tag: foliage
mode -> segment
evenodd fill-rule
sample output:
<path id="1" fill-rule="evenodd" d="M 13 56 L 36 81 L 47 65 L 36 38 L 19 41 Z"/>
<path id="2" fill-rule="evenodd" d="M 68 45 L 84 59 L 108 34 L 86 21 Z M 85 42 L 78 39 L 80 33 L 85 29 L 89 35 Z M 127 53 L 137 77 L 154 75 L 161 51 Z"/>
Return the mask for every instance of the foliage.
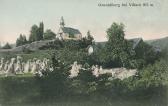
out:
<path id="1" fill-rule="evenodd" d="M 130 59 L 131 58 L 133 54 L 132 51 L 133 51 L 131 46 L 129 42 L 128 41 L 124 39 L 125 34 L 124 31 L 124 26 L 121 22 L 121 24 L 113 23 L 109 29 L 107 31 L 107 35 L 108 41 L 106 45 L 106 52 L 109 53 L 110 59 L 112 60 L 108 60 L 120 67 L 126 67 L 130 64 L 128 64 Z"/>
<path id="2" fill-rule="evenodd" d="M 11 49 L 12 48 L 9 43 L 7 43 L 1 48 L 4 49 Z"/>
<path id="3" fill-rule="evenodd" d="M 82 69 L 81 68 L 77 77 L 71 79 L 71 85 L 70 89 L 71 87 L 71 92 L 77 94 L 85 95 L 89 95 L 95 92 L 96 90 L 96 85 L 97 87 L 96 82 L 96 78 L 97 77 L 93 76 L 92 71 L 89 65 L 90 64 L 85 63 Z"/>
<path id="4" fill-rule="evenodd" d="M 6 82 L 4 82 L 0 85 L 0 89 L 4 90 L 2 95 L 11 95 L 16 89 L 20 90 L 22 88 L 16 88 L 20 83 L 24 85 L 23 91 L 28 91 L 27 87 L 31 86 L 36 88 L 33 93 L 31 91 L 30 96 L 38 96 L 45 99 L 48 98 L 54 98 L 59 99 L 60 97 L 65 98 L 70 95 L 71 98 L 72 96 L 79 97 L 84 95 L 88 97 L 94 95 L 93 97 L 100 97 L 100 95 L 107 98 L 114 98 L 118 96 L 121 97 L 144 98 L 144 99 L 154 96 L 162 96 L 158 92 L 164 88 L 168 83 L 167 73 L 168 71 L 167 61 L 163 60 L 159 60 L 159 55 L 155 52 L 153 48 L 147 44 L 143 42 L 136 48 L 132 50 L 132 43 L 125 39 L 124 38 L 124 25 L 122 24 L 113 23 L 111 27 L 107 31 L 107 35 L 108 41 L 104 46 L 98 45 L 96 52 L 89 56 L 85 49 L 91 44 L 94 45 L 90 32 L 88 32 L 88 36 L 80 40 L 66 40 L 62 41 L 56 40 L 52 43 L 45 47 L 52 50 L 41 50 L 28 54 L 15 54 L 15 56 L 20 55 L 25 59 L 31 59 L 35 57 L 41 59 L 46 58 L 50 58 L 51 62 L 51 66 L 53 67 L 53 71 L 44 72 L 42 77 L 37 76 L 28 82 L 26 80 L 20 80 L 16 81 L 16 87 L 14 83 L 16 79 L 9 79 L 14 82 L 10 83 L 12 87 L 7 88 Z M 108 74 L 101 75 L 98 77 L 93 76 L 91 66 L 96 64 L 101 65 L 106 68 L 122 67 L 133 68 L 139 68 L 137 75 L 127 78 L 123 80 L 113 78 Z M 70 79 L 69 76 L 69 71 L 74 61 L 76 61 L 83 66 L 79 73 L 77 77 Z M 34 33 L 38 28 L 36 25 L 33 29 Z"/>
<path id="5" fill-rule="evenodd" d="M 137 60 L 138 68 L 142 68 L 148 65 L 148 64 L 152 64 L 157 60 L 160 58 L 160 53 L 155 51 L 155 49 L 151 46 L 144 42 L 141 42 L 135 49 L 135 54 L 136 52 L 135 59 Z"/>
<path id="6" fill-rule="evenodd" d="M 81 64 L 83 64 L 88 60 L 88 56 L 86 52 L 82 52 L 84 51 L 82 50 L 77 51 L 76 49 L 76 51 L 69 49 L 65 48 L 67 49 L 56 50 L 55 53 L 58 58 L 59 58 L 62 62 L 63 60 L 66 65 L 70 65 L 73 64 L 74 61 L 76 61 Z"/>
<path id="7" fill-rule="evenodd" d="M 4 99 L 5 100 L 10 97 L 16 97 L 15 92 L 17 93 L 17 97 L 24 97 L 23 100 L 27 100 L 29 96 L 36 98 L 36 101 L 38 97 L 39 98 L 43 100 L 52 99 L 58 100 L 59 98 L 63 98 L 64 101 L 69 95 L 71 99 L 72 97 L 77 98 L 87 96 L 87 98 L 91 97 L 92 99 L 98 97 L 102 96 L 109 100 L 119 97 L 120 99 L 125 98 L 133 98 L 136 100 L 141 98 L 142 99 L 149 99 L 153 97 L 154 96 L 159 97 L 157 96 L 162 97 L 162 93 L 161 92 L 159 92 L 163 90 L 165 85 L 167 85 L 167 77 L 168 67 L 166 61 L 163 60 L 155 62 L 154 64 L 149 65 L 143 69 L 139 70 L 138 76 L 134 76 L 127 78 L 123 80 L 118 79 L 114 79 L 110 80 L 112 78 L 107 74 L 101 75 L 98 77 L 93 76 L 91 67 L 86 63 L 82 64 L 83 66 L 79 74 L 76 78 L 70 79 L 68 70 L 70 70 L 70 67 L 63 62 L 60 61 L 61 57 L 57 56 L 57 52 L 55 52 L 52 56 L 51 58 L 52 62 L 52 66 L 54 67 L 54 71 L 50 72 L 49 71 L 44 73 L 44 76 L 40 77 L 36 76 L 35 78 L 25 79 L 21 79 L 15 80 L 15 78 L 11 79 L 7 81 L 4 80 L 3 85 L 2 84 L 2 80 L 0 80 L 0 84 L 3 86 L 0 86 L 0 90 L 3 90 L 3 95 L 1 91 L 0 92 Z M 25 97 L 21 94 L 26 91 L 25 95 L 30 95 L 26 97 Z M 12 83 L 7 84 L 9 83 L 8 82 L 12 81 Z M 30 87 L 34 89 L 31 91 Z M 9 85 L 15 85 L 11 87 Z"/>
<path id="8" fill-rule="evenodd" d="M 38 40 L 42 40 L 43 38 L 44 30 L 44 26 L 43 22 L 40 22 L 39 27 L 39 33 Z"/>
<path id="9" fill-rule="evenodd" d="M 152 65 L 149 65 L 141 71 L 140 72 L 140 78 L 141 76 L 143 80 L 148 81 L 148 86 L 158 86 L 164 84 L 162 83 L 167 81 L 167 77 L 166 77 L 168 70 L 168 64 L 165 62 L 167 61 L 161 60 L 156 62 Z"/>
<path id="10" fill-rule="evenodd" d="M 53 54 L 51 60 L 52 60 L 52 64 L 53 70 L 52 72 L 48 71 L 44 73 L 43 72 L 44 76 L 40 77 L 37 76 L 37 80 L 40 87 L 41 88 L 40 91 L 41 96 L 48 97 L 59 97 L 64 95 L 68 91 L 67 86 L 68 86 L 67 79 L 69 74 L 67 70 L 69 69 L 61 62 L 60 61 L 55 55 L 56 54 Z"/>
<path id="11" fill-rule="evenodd" d="M 39 28 L 37 25 L 33 25 L 31 28 L 29 39 L 29 43 L 30 42 L 38 41 L 43 39 L 43 31 L 44 33 L 43 29 L 44 31 L 44 26 L 42 22 L 41 21 Z"/>
<path id="12" fill-rule="evenodd" d="M 30 75 L 26 75 L 22 76 L 16 76 L 4 77 L 0 76 L 0 102 L 1 104 L 6 103 L 8 103 L 15 104 L 22 101 L 22 102 L 25 101 L 29 101 L 33 98 L 37 98 L 39 95 L 39 89 L 37 85 L 36 87 L 36 82 L 34 76 Z"/>
<path id="13" fill-rule="evenodd" d="M 51 40 L 55 38 L 56 36 L 56 34 L 52 31 L 50 29 L 46 30 L 46 32 L 44 34 L 44 39 L 47 40 Z"/>
<path id="14" fill-rule="evenodd" d="M 89 30 L 87 33 L 87 34 L 86 38 L 90 44 L 91 45 L 93 43 L 94 39 Z"/>
<path id="15" fill-rule="evenodd" d="M 90 56 L 92 56 L 90 59 L 91 63 L 93 63 L 101 65 L 106 68 L 122 67 L 131 68 L 136 68 L 141 69 L 149 64 L 153 64 L 154 62 L 160 58 L 160 53 L 155 51 L 155 50 L 153 47 L 142 41 L 141 40 L 135 48 L 133 48 L 134 42 L 130 41 L 132 40 L 127 40 L 123 37 L 125 36 L 124 30 L 124 26 L 121 22 L 121 24 L 113 23 L 109 29 L 108 27 L 107 34 L 108 41 L 107 42 L 103 44 L 103 42 L 98 48 L 98 45 L 96 45 L 96 51 Z"/>
<path id="16" fill-rule="evenodd" d="M 124 39 L 125 34 L 124 33 L 124 25 L 122 24 L 113 23 L 110 28 L 108 28 L 107 32 L 107 36 L 108 40 L 104 47 L 99 47 L 96 53 L 94 53 L 96 63 L 104 65 L 102 66 L 104 67 L 123 67 L 134 68 L 134 64 L 131 64 L 134 56 L 135 54 L 134 50 L 132 48 L 132 44 L 128 41 Z"/>
<path id="17" fill-rule="evenodd" d="M 38 40 L 39 38 L 38 37 L 39 33 L 39 29 L 37 25 L 33 25 L 31 28 L 29 39 L 29 42 L 33 42 Z"/>
<path id="18" fill-rule="evenodd" d="M 88 31 L 87 34 L 87 36 L 82 38 L 81 42 L 80 43 L 80 47 L 82 48 L 86 48 L 90 45 L 93 45 L 94 44 L 93 40 L 94 42 L 94 39 L 92 35 L 91 36 L 90 31 Z"/>
<path id="19" fill-rule="evenodd" d="M 16 40 L 16 47 L 19 46 L 27 44 L 28 42 L 25 35 L 20 34 L 19 38 Z"/>

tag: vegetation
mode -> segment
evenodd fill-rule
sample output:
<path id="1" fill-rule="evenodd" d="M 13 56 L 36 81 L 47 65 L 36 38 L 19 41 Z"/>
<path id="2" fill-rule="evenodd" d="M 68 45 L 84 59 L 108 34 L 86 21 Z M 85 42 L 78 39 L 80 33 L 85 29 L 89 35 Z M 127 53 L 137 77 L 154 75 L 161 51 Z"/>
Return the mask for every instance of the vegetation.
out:
<path id="1" fill-rule="evenodd" d="M 147 43 L 153 46 L 162 51 L 162 58 L 168 60 L 168 45 L 167 47 L 168 43 L 168 37 L 163 38 L 154 40 L 146 41 Z"/>
<path id="2" fill-rule="evenodd" d="M 16 41 L 16 47 L 19 46 L 27 44 L 28 42 L 25 35 L 20 34 L 20 36 Z"/>
<path id="3" fill-rule="evenodd" d="M 56 40 L 52 43 L 47 45 L 38 51 L 26 54 L 13 54 L 14 56 L 19 55 L 23 56 L 24 59 L 39 58 L 50 58 L 54 71 L 50 72 L 44 72 L 42 77 L 36 76 L 28 76 L 4 77 L 0 77 L 0 103 L 4 103 L 8 102 L 12 104 L 11 100 L 19 104 L 19 100 L 13 99 L 17 96 L 22 103 L 23 102 L 29 103 L 33 101 L 38 103 L 43 101 L 44 102 L 52 100 L 56 102 L 65 101 L 81 102 L 91 101 L 91 103 L 102 103 L 108 106 L 115 104 L 115 100 L 126 101 L 130 99 L 135 101 L 137 103 L 138 100 L 143 101 L 150 101 L 154 103 L 153 105 L 159 105 L 161 104 L 166 105 L 166 91 L 168 84 L 168 77 L 167 79 L 168 71 L 168 61 L 163 58 L 159 53 L 155 52 L 153 48 L 149 45 L 142 41 L 136 48 L 132 48 L 133 46 L 133 42 L 126 40 L 124 30 L 124 25 L 122 24 L 113 23 L 110 28 L 107 29 L 107 36 L 108 40 L 104 46 L 99 45 L 98 47 L 96 44 L 96 52 L 90 55 L 88 55 L 86 48 L 90 45 L 95 46 L 93 37 L 88 30 L 87 36 L 81 40 L 66 40 L 62 41 Z M 118 79 L 114 79 L 108 74 L 101 75 L 98 77 L 93 76 L 91 66 L 97 64 L 102 66 L 106 68 L 123 67 L 130 68 L 134 68 L 138 69 L 138 75 L 127 78 L 123 80 Z M 83 65 L 80 71 L 78 76 L 73 78 L 69 78 L 69 71 L 74 60 Z M 35 31 L 39 28 L 35 25 L 32 29 L 32 36 L 36 36 Z M 132 104 L 128 104 L 129 106 Z M 133 104 L 136 106 L 137 104 Z M 153 98 L 158 97 L 155 99 Z"/>
<path id="4" fill-rule="evenodd" d="M 136 68 L 141 69 L 149 64 L 155 63 L 154 62 L 158 59 L 159 59 L 160 54 L 156 52 L 155 51 L 153 47 L 149 45 L 142 41 L 134 48 L 133 47 L 133 42 L 128 40 L 124 38 L 125 35 L 124 30 L 124 26 L 121 22 L 121 24 L 113 23 L 109 29 L 108 27 L 107 34 L 108 41 L 103 45 L 105 46 L 98 45 L 95 54 L 94 52 L 92 56 L 90 59 L 91 63 L 97 64 L 101 65 L 106 68 L 121 67 L 132 68 Z"/>
<path id="5" fill-rule="evenodd" d="M 4 49 L 11 49 L 12 48 L 10 44 L 8 43 L 7 43 L 1 48 Z"/>
<path id="6" fill-rule="evenodd" d="M 44 39 L 46 40 L 50 40 L 55 39 L 56 35 L 54 32 L 49 29 L 45 31 L 47 32 L 44 33 Z"/>
<path id="7" fill-rule="evenodd" d="M 38 41 L 43 39 L 43 32 L 44 28 L 43 23 L 40 23 L 40 24 L 39 28 L 37 25 L 33 25 L 30 32 L 29 41 L 30 42 Z"/>

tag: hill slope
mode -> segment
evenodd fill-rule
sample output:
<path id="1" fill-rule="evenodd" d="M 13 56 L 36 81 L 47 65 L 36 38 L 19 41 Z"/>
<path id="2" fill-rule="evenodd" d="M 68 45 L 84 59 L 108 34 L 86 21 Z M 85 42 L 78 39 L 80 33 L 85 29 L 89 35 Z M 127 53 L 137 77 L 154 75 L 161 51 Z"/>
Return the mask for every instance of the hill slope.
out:
<path id="1" fill-rule="evenodd" d="M 159 47 L 163 50 L 167 50 L 168 52 L 168 37 L 163 38 L 154 40 L 150 40 L 146 41 L 147 43 L 153 46 L 155 46 Z"/>

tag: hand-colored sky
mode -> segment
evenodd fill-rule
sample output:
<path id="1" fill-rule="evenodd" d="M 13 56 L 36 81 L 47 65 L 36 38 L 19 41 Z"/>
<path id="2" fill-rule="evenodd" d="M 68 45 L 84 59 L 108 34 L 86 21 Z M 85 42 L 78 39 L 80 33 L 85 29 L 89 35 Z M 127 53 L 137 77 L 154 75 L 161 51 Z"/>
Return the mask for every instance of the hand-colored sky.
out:
<path id="1" fill-rule="evenodd" d="M 121 22 L 125 24 L 125 29 L 126 37 L 128 38 L 141 37 L 145 39 L 153 39 L 168 36 L 168 0 L 0 0 L 0 42 L 7 42 L 14 43 L 16 39 L 20 33 L 24 34 L 29 35 L 30 29 L 33 24 L 37 24 L 41 21 L 43 21 L 45 26 L 45 30 L 50 29 L 56 33 L 59 27 L 60 16 L 63 16 L 65 21 L 66 26 L 73 27 L 79 29 L 84 36 L 88 30 L 90 30 L 96 41 L 101 41 L 106 40 L 106 31 L 110 26 L 113 22 Z M 141 3 L 146 2 L 154 4 L 154 7 L 99 7 L 97 3 L 123 3 L 130 3 L 134 2 L 137 3 Z"/>

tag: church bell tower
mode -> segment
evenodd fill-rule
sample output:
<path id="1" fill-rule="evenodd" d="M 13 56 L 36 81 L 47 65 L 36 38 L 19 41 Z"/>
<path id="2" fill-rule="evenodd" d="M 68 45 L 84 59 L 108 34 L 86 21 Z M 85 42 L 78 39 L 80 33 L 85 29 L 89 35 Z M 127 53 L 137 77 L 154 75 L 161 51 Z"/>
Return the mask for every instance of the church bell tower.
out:
<path id="1" fill-rule="evenodd" d="M 62 15 L 60 22 L 60 26 L 62 29 L 65 25 L 65 23 Z"/>

